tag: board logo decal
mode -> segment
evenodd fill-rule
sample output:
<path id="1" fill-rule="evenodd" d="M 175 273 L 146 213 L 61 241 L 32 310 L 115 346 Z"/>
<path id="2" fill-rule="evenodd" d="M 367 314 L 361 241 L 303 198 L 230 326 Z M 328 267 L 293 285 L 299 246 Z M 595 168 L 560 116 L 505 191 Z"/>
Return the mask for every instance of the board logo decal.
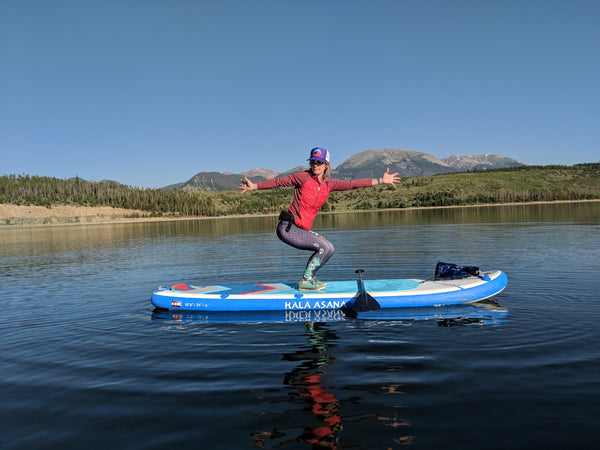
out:
<path id="1" fill-rule="evenodd" d="M 334 300 L 324 300 L 320 301 L 318 300 L 312 303 L 308 300 L 304 301 L 284 302 L 285 310 L 309 310 L 332 309 L 338 309 L 342 308 L 346 306 L 346 301 L 343 299 L 338 300 L 332 299 Z"/>

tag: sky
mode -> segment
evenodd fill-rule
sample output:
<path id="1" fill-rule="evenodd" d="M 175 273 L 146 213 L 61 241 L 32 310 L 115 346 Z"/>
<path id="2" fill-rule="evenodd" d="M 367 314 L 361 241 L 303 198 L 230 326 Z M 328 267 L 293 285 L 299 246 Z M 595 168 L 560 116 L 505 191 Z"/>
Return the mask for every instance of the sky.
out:
<path id="1" fill-rule="evenodd" d="M 51 0 L 0 0 L 0 175 L 23 174 L 94 180 L 111 179 L 131 186 L 155 188 L 187 180 L 200 171 L 239 172 L 261 167 L 282 172 L 305 163 L 312 146 L 328 147 L 334 168 L 355 153 L 370 149 L 402 148 L 441 157 L 495 153 L 530 164 L 571 164 L 600 161 L 600 0 Z"/>

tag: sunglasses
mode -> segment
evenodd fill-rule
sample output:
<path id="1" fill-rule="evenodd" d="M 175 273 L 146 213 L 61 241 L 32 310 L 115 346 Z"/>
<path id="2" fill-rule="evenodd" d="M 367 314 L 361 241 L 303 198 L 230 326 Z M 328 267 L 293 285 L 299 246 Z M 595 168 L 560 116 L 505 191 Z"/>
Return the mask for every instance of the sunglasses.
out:
<path id="1" fill-rule="evenodd" d="M 324 162 L 316 160 L 310 160 L 310 165 L 320 165 L 318 166 L 325 164 Z"/>

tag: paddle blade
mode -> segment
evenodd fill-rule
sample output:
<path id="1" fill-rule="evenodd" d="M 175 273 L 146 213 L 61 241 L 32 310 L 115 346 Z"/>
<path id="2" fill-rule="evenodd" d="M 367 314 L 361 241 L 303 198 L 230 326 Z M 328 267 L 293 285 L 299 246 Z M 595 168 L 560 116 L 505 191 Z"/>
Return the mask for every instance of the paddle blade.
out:
<path id="1" fill-rule="evenodd" d="M 361 312 L 372 311 L 380 309 L 381 307 L 377 300 L 367 293 L 363 291 L 359 293 L 359 294 L 353 304 L 352 309 L 356 312 Z"/>

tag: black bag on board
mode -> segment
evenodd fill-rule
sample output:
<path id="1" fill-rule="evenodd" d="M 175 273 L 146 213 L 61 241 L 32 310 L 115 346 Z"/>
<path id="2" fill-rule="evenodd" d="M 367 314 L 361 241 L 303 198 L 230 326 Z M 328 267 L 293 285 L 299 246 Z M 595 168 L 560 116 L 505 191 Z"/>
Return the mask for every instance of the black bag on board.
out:
<path id="1" fill-rule="evenodd" d="M 479 267 L 471 266 L 460 266 L 452 263 L 448 263 L 438 262 L 436 266 L 435 273 L 435 280 L 454 279 L 460 279 L 473 276 L 477 277 L 481 276 L 481 271 L 480 273 Z"/>

